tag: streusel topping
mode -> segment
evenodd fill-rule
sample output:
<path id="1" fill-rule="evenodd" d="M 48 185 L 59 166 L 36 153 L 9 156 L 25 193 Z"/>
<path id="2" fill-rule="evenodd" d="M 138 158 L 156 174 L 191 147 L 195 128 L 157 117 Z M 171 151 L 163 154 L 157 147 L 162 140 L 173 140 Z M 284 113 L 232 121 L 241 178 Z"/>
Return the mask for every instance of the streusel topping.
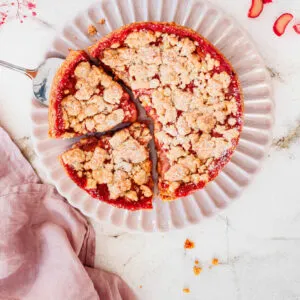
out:
<path id="1" fill-rule="evenodd" d="M 92 138 L 95 145 L 91 150 L 84 150 L 86 145 L 91 142 L 91 138 L 80 139 L 79 146 L 75 144 L 74 148 L 66 152 L 62 156 L 63 163 L 72 167 L 80 178 L 87 178 L 85 189 L 96 189 L 98 185 L 106 184 L 109 192 L 109 199 L 113 200 L 122 197 L 124 197 L 130 201 L 135 201 L 142 200 L 143 198 L 152 196 L 152 188 L 149 187 L 149 182 L 152 182 L 151 177 L 151 162 L 149 156 L 148 144 L 151 139 L 150 130 L 144 125 L 139 123 L 135 123 L 128 128 L 123 129 L 117 132 L 111 137 L 105 137 L 101 138 L 102 144 L 99 144 L 98 139 Z"/>
<path id="2" fill-rule="evenodd" d="M 120 108 L 119 107 L 123 92 L 122 87 L 104 72 L 103 68 L 92 65 L 88 62 L 80 62 L 77 66 L 74 72 L 75 90 L 73 94 L 67 88 L 64 92 L 65 96 L 62 102 L 63 120 L 65 129 L 74 131 L 77 133 L 85 134 L 88 132 L 101 132 L 109 130 L 121 123 L 124 119 L 125 115 L 129 113 Z"/>
<path id="3" fill-rule="evenodd" d="M 209 173 L 216 165 L 218 160 L 222 158 L 233 146 L 239 136 L 239 127 L 235 124 L 241 124 L 237 100 L 238 90 L 229 93 L 231 84 L 236 77 L 232 76 L 223 69 L 219 60 L 202 51 L 197 41 L 172 34 L 144 30 L 131 32 L 122 43 L 115 44 L 109 48 L 104 50 L 100 58 L 102 62 L 111 68 L 116 75 L 128 85 L 139 98 L 142 104 L 155 121 L 155 134 L 156 142 L 159 152 L 160 170 L 163 177 L 161 181 L 174 191 L 182 184 L 191 182 L 197 184 L 201 181 L 205 182 L 209 181 Z"/>

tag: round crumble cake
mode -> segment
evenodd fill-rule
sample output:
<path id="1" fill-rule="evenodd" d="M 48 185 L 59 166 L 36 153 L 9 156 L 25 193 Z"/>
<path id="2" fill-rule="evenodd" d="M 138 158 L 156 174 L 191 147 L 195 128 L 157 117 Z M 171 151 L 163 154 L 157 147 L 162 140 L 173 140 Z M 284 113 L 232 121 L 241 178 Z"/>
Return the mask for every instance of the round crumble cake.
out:
<path id="1" fill-rule="evenodd" d="M 216 48 L 196 32 L 188 28 L 180 26 L 174 23 L 150 22 L 142 22 L 127 25 L 105 36 L 88 49 L 90 55 L 99 60 L 103 68 L 110 71 L 130 88 L 154 123 L 154 135 L 157 154 L 159 179 L 158 186 L 161 198 L 165 200 L 172 200 L 189 194 L 198 189 L 202 188 L 210 181 L 214 179 L 229 160 L 233 153 L 239 139 L 243 121 L 243 100 L 241 88 L 236 74 L 231 65 Z"/>

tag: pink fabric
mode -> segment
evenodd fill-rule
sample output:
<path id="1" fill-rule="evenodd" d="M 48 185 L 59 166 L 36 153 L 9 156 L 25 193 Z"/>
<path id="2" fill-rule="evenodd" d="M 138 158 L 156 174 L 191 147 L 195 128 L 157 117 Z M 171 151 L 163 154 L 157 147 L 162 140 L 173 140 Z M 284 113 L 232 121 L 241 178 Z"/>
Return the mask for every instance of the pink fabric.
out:
<path id="1" fill-rule="evenodd" d="M 92 228 L 81 214 L 67 203 L 56 191 L 52 186 L 39 183 L 38 177 L 4 130 L 0 127 L 0 299 L 49 300 L 92 300 L 96 299 L 105 300 L 134 300 L 135 296 L 127 285 L 116 275 L 93 268 L 95 252 L 95 236 Z"/>

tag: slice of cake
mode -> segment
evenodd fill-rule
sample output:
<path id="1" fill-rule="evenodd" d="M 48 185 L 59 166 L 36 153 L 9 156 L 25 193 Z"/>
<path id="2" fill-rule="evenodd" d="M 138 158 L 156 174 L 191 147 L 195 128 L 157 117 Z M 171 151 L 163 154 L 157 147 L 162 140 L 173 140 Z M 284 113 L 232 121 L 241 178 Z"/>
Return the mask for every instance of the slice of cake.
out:
<path id="1" fill-rule="evenodd" d="M 70 178 L 81 188 L 95 198 L 115 206 L 129 210 L 148 209 L 152 208 L 153 184 L 151 173 L 152 165 L 149 155 L 149 151 L 148 144 L 151 139 L 150 131 L 145 124 L 139 123 L 134 123 L 129 127 L 121 130 L 111 135 L 105 135 L 99 138 L 93 137 L 83 138 L 70 149 L 60 156 L 60 160 Z"/>
<path id="2" fill-rule="evenodd" d="M 87 54 L 83 51 L 71 51 L 57 72 L 53 82 L 50 95 L 49 118 L 49 136 L 53 138 L 69 138 L 95 132 L 105 132 L 124 122 L 132 122 L 136 120 L 137 114 L 136 108 L 129 96 L 121 86 L 108 75 L 104 71 L 102 67 L 92 65 L 89 61 Z"/>

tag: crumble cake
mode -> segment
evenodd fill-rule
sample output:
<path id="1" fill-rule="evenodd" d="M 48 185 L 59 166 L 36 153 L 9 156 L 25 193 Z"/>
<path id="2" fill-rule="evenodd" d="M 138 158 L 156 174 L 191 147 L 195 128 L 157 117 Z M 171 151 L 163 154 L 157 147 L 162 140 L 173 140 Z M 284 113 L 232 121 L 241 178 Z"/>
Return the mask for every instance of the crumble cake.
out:
<path id="1" fill-rule="evenodd" d="M 60 156 L 61 163 L 69 176 L 79 187 L 83 189 L 93 197 L 118 207 L 130 210 L 145 209 L 152 209 L 153 183 L 151 174 L 152 164 L 149 155 L 149 151 L 148 144 L 151 139 L 151 135 L 149 130 L 144 123 L 133 123 L 130 127 L 118 131 L 113 134 L 101 136 L 100 138 L 92 137 L 83 138 Z"/>
<path id="2" fill-rule="evenodd" d="M 118 82 L 114 81 L 101 67 L 90 64 L 87 54 L 83 51 L 71 51 L 59 69 L 56 74 L 53 82 L 50 95 L 49 116 L 49 136 L 53 138 L 69 138 L 95 132 L 105 132 L 124 122 L 135 122 L 137 115 L 137 110 L 129 95 L 124 90 Z"/>
<path id="3" fill-rule="evenodd" d="M 196 32 L 188 28 L 180 26 L 174 23 L 150 22 L 142 22 L 127 25 L 109 34 L 88 49 L 91 56 L 98 59 L 106 69 L 108 69 L 128 86 L 139 100 L 147 113 L 154 120 L 154 135 L 158 160 L 159 186 L 160 196 L 165 200 L 172 200 L 189 194 L 203 187 L 217 176 L 220 171 L 230 159 L 238 142 L 243 122 L 243 97 L 237 76 L 231 65 L 216 48 Z"/>

